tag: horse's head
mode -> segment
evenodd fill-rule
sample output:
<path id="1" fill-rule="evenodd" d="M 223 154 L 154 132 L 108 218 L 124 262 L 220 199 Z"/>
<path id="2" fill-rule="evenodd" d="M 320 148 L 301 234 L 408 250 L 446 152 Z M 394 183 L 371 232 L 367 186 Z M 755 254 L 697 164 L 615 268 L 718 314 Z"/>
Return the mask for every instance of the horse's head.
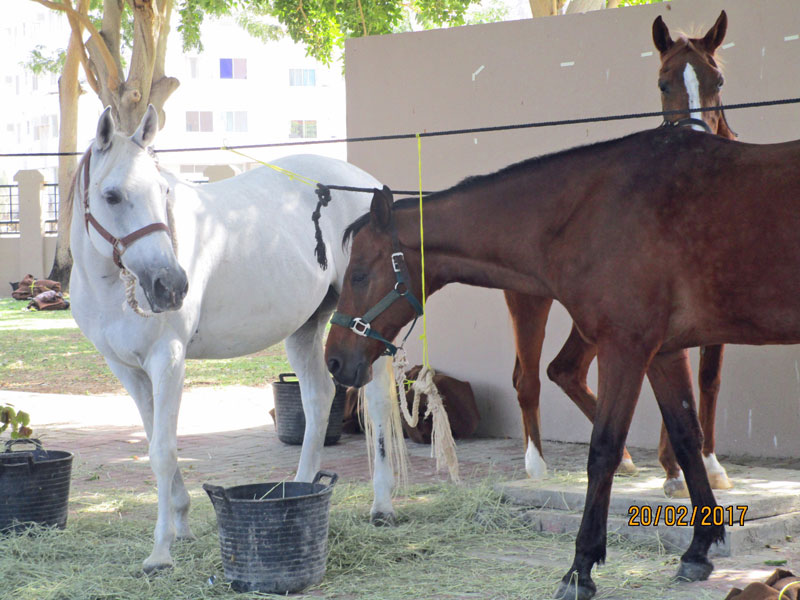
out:
<path id="1" fill-rule="evenodd" d="M 731 138 L 736 137 L 729 128 L 722 111 L 708 111 L 700 112 L 693 109 L 717 106 L 721 104 L 720 92 L 724 79 L 715 52 L 722 42 L 726 33 L 727 19 L 726 12 L 722 11 L 716 22 L 702 38 L 689 38 L 682 35 L 673 41 L 666 25 L 660 16 L 655 19 L 652 29 L 654 44 L 660 53 L 661 65 L 659 73 L 658 84 L 661 91 L 662 109 L 666 111 L 673 110 L 687 111 L 667 116 L 667 120 L 673 123 L 688 118 L 701 119 L 707 123 L 712 133 Z"/>
<path id="2" fill-rule="evenodd" d="M 148 149 L 158 130 L 158 118 L 155 108 L 150 104 L 135 134 L 129 137 L 117 132 L 110 108 L 105 109 L 99 120 L 96 137 L 85 159 L 89 162 L 77 176 L 83 180 L 84 196 L 77 200 L 83 204 L 87 232 L 93 246 L 98 253 L 134 274 L 138 280 L 154 313 L 180 309 L 188 288 L 186 273 L 178 263 L 173 246 L 170 229 L 167 225 L 169 186 Z"/>
<path id="3" fill-rule="evenodd" d="M 343 385 L 361 387 L 371 379 L 371 364 L 382 354 L 394 354 L 396 349 L 391 342 L 403 326 L 423 312 L 417 297 L 421 285 L 418 254 L 414 253 L 411 269 L 406 264 L 406 255 L 410 253 L 400 245 L 395 227 L 391 192 L 385 188 L 375 192 L 369 213 L 356 220 L 345 232 L 344 242 L 352 237 L 351 254 L 337 308 L 327 340 L 325 357 L 328 368 L 334 377 Z"/>

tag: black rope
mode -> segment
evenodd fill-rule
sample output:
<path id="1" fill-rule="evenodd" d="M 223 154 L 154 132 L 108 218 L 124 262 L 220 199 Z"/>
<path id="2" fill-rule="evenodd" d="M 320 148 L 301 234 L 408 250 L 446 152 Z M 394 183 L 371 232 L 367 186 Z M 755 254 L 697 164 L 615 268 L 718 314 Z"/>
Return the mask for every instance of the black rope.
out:
<path id="1" fill-rule="evenodd" d="M 324 271 L 328 265 L 325 246 L 319 222 L 321 215 L 321 209 L 329 204 L 331 200 L 330 190 L 354 192 L 374 193 L 378 190 L 372 186 L 372 188 L 337 185 L 329 185 L 318 183 L 315 189 L 318 198 L 318 202 L 313 212 L 311 217 L 315 227 L 315 236 L 316 242 L 315 255 L 320 266 Z M 424 196 L 435 193 L 428 191 L 402 191 L 393 191 L 394 194 L 420 196 L 420 194 Z"/>
<path id="2" fill-rule="evenodd" d="M 328 265 L 325 247 L 319 222 L 322 207 L 327 206 L 331 199 L 330 190 L 331 186 L 327 186 L 318 182 L 315 191 L 318 197 L 318 202 L 312 216 L 315 228 L 315 238 L 316 240 L 315 255 L 320 266 L 325 271 Z"/>
<path id="3" fill-rule="evenodd" d="M 644 112 L 535 122 L 516 124 L 424 132 L 418 134 L 411 133 L 331 139 L 327 140 L 312 140 L 219 147 L 176 148 L 155 150 L 159 153 L 217 151 L 227 149 L 238 150 L 348 143 L 413 139 L 418 135 L 425 138 L 479 133 L 486 133 L 511 130 L 570 125 L 656 117 L 663 117 L 686 113 L 685 108 L 676 110 Z M 691 112 L 704 112 L 722 110 L 733 110 L 793 104 L 800 103 L 800 97 L 765 101 L 750 102 L 699 108 L 693 108 Z M 73 156 L 81 155 L 83 152 L 43 152 L 41 153 L 0 153 L 0 158 L 23 157 Z"/>

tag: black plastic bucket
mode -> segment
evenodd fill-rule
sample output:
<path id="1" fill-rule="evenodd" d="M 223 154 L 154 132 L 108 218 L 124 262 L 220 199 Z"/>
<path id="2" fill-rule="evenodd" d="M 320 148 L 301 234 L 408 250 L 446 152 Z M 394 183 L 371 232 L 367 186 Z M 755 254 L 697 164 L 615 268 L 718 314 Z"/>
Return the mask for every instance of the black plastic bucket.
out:
<path id="1" fill-rule="evenodd" d="M 65 451 L 44 450 L 39 439 L 17 439 L 6 441 L 4 452 L 0 453 L 0 532 L 6 533 L 22 531 L 32 523 L 62 528 L 66 526 L 73 454 Z M 26 443 L 34 445 L 32 450 L 12 451 L 13 446 Z"/>
<path id="2" fill-rule="evenodd" d="M 311 483 L 295 482 L 262 483 L 225 488 L 208 484 L 203 485 L 214 507 L 217 518 L 220 545 L 225 576 L 234 590 L 241 592 L 254 591 L 277 594 L 295 593 L 320 582 L 325 574 L 330 503 L 332 489 L 338 478 L 337 474 L 320 470 Z M 325 476 L 331 481 L 326 486 L 319 482 Z"/>
<path id="3" fill-rule="evenodd" d="M 274 395 L 276 429 L 279 440 L 289 445 L 302 445 L 305 429 L 305 416 L 303 411 L 300 386 L 294 373 L 284 373 L 279 375 L 279 381 L 272 384 Z M 328 421 L 324 444 L 331 445 L 337 443 L 341 436 L 346 396 L 346 388 L 336 384 L 336 391 L 334 396 Z M 294 378 L 294 381 L 287 381 L 288 378 Z"/>

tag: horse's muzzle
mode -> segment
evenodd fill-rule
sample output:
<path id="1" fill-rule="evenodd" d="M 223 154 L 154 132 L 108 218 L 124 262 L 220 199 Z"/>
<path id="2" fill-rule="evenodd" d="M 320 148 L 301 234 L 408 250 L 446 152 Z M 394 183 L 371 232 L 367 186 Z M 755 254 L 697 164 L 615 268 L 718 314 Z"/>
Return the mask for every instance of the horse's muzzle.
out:
<path id="1" fill-rule="evenodd" d="M 351 387 L 361 387 L 369 382 L 372 377 L 372 371 L 371 366 L 363 360 L 359 361 L 349 361 L 330 353 L 327 358 L 326 362 L 328 369 L 338 383 L 344 386 Z"/>
<path id="2" fill-rule="evenodd" d="M 151 275 L 143 276 L 141 280 L 142 287 L 153 312 L 158 313 L 173 310 L 179 310 L 188 290 L 188 279 L 183 267 L 177 266 L 174 268 L 159 268 Z"/>

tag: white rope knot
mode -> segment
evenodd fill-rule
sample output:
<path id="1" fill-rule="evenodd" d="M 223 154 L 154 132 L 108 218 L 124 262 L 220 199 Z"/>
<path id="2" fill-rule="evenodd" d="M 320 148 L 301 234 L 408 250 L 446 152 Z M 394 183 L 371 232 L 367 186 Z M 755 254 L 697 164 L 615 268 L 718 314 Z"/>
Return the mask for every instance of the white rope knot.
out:
<path id="1" fill-rule="evenodd" d="M 419 421 L 419 408 L 422 395 L 427 397 L 427 408 L 422 420 L 432 417 L 431 447 L 431 457 L 435 457 L 437 470 L 442 470 L 446 464 L 452 481 L 460 483 L 459 464 L 448 416 L 443 404 L 443 399 L 434 382 L 435 371 L 426 365 L 422 367 L 416 379 L 412 384 L 411 389 L 414 393 L 411 411 L 408 409 L 406 397 L 405 380 L 408 361 L 404 350 L 400 349 L 396 355 L 394 363 L 394 371 L 400 403 L 401 410 L 406 421 L 410 427 L 416 427 Z"/>
<path id="2" fill-rule="evenodd" d="M 152 317 L 157 313 L 141 308 L 136 298 L 136 294 L 137 278 L 129 271 L 125 268 L 120 270 L 120 277 L 125 287 L 125 296 L 127 303 L 136 314 L 146 318 Z"/>

